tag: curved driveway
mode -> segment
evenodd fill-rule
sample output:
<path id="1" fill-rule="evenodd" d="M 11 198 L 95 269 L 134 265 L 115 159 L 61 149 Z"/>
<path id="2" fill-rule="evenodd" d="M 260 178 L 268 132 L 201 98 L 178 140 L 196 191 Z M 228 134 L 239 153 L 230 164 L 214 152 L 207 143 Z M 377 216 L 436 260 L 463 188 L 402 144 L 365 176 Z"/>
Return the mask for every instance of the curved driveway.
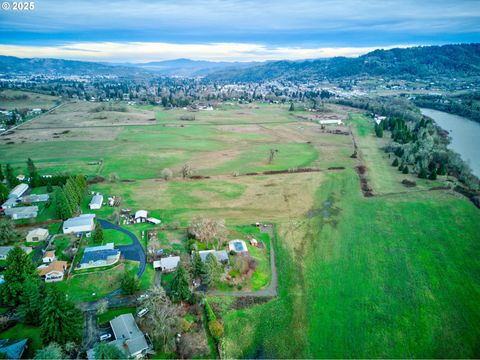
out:
<path id="1" fill-rule="evenodd" d="M 132 240 L 134 244 L 128 245 L 122 245 L 115 247 L 120 250 L 122 255 L 125 259 L 139 262 L 139 268 L 137 272 L 138 279 L 140 278 L 145 270 L 146 266 L 146 257 L 145 252 L 138 239 L 132 232 L 121 227 L 117 225 L 102 219 L 98 219 L 98 221 L 101 225 L 103 229 L 113 229 L 124 233 L 129 236 Z"/>

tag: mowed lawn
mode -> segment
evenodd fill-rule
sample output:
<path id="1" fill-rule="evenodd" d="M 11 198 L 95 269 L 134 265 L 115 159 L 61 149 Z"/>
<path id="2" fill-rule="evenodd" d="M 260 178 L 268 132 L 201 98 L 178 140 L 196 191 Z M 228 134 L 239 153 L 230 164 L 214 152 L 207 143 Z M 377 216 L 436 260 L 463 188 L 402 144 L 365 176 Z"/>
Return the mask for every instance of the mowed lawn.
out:
<path id="1" fill-rule="evenodd" d="M 284 222 L 278 226 L 277 261 L 280 283 L 279 297 L 269 303 L 244 310 L 228 312 L 224 316 L 226 331 L 226 352 L 228 357 L 255 357 L 374 358 L 397 357 L 403 358 L 480 357 L 480 309 L 477 305 L 480 298 L 480 262 L 475 254 L 479 253 L 480 213 L 469 201 L 456 195 L 440 192 L 364 199 L 360 194 L 357 175 L 353 171 L 330 174 L 315 196 L 319 209 L 326 199 L 334 200 L 332 210 L 328 216 L 318 215 L 302 222 Z"/>

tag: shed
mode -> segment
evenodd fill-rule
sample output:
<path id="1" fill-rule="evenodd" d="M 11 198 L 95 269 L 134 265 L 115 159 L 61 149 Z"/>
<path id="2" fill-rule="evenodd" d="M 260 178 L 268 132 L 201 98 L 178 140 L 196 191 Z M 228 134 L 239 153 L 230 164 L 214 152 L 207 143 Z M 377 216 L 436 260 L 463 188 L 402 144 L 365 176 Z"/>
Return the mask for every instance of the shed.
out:
<path id="1" fill-rule="evenodd" d="M 157 225 L 161 223 L 161 220 L 151 217 L 150 217 L 146 219 L 147 221 L 148 222 L 152 224 Z"/>
<path id="2" fill-rule="evenodd" d="M 26 239 L 27 242 L 32 242 L 43 241 L 47 239 L 49 234 L 48 230 L 43 228 L 37 228 L 28 232 Z"/>
<path id="3" fill-rule="evenodd" d="M 96 209 L 100 209 L 103 203 L 103 197 L 101 194 L 97 194 L 93 196 L 91 202 L 89 203 L 89 207 L 91 210 Z"/>
<path id="4" fill-rule="evenodd" d="M 51 250 L 52 251 L 46 251 L 43 256 L 42 259 L 43 263 L 50 263 L 56 260 L 55 251 Z"/>
<path id="5" fill-rule="evenodd" d="M 146 210 L 137 210 L 135 214 L 135 222 L 137 223 L 141 223 L 147 221 L 148 213 Z"/>

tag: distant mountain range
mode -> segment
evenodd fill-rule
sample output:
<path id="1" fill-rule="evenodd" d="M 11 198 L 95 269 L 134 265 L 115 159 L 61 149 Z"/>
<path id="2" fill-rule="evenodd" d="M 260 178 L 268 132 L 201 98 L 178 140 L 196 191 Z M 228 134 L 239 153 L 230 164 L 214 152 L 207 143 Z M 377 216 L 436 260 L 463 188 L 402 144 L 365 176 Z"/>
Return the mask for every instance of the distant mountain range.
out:
<path id="1" fill-rule="evenodd" d="M 377 50 L 355 58 L 338 57 L 326 59 L 295 61 L 276 61 L 243 69 L 220 71 L 208 76 L 207 79 L 214 81 L 237 82 L 251 82 L 278 79 L 296 80 L 300 81 L 326 78 L 333 79 L 362 76 L 393 77 L 406 79 L 427 78 L 438 76 L 455 77 L 480 76 L 480 44 L 467 44 L 436 46 L 429 46 L 406 48 L 397 48 L 389 50 Z"/>
<path id="2" fill-rule="evenodd" d="M 377 50 L 355 58 L 337 57 L 333 58 L 295 61 L 273 61 L 261 63 L 221 62 L 200 61 L 181 59 L 132 64 L 114 64 L 56 59 L 35 58 L 31 59 L 6 56 L 0 56 L 0 74 L 45 74 L 68 75 L 106 75 L 129 76 L 150 76 L 154 74 L 160 76 L 205 77 L 207 81 L 238 82 L 252 82 L 279 79 L 306 81 L 314 79 L 335 79 L 360 76 L 393 77 L 407 79 L 441 77 L 457 77 L 480 76 L 480 44 L 461 44 L 455 45 L 412 47 L 403 49 Z"/>

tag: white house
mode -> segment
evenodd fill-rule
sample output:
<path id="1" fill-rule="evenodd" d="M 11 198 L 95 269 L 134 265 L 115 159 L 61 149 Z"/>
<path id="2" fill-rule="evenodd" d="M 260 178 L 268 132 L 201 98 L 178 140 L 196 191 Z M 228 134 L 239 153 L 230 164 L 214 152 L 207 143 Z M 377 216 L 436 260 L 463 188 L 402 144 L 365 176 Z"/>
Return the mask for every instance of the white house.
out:
<path id="1" fill-rule="evenodd" d="M 27 242 L 34 242 L 43 241 L 47 239 L 49 234 L 48 230 L 46 229 L 41 228 L 37 228 L 28 232 L 26 239 Z"/>
<path id="2" fill-rule="evenodd" d="M 55 251 L 51 250 L 52 251 L 46 251 L 44 254 L 42 259 L 43 263 L 50 263 L 56 260 Z"/>
<path id="3" fill-rule="evenodd" d="M 62 281 L 64 278 L 64 273 L 68 266 L 68 263 L 64 261 L 56 261 L 56 260 L 46 265 L 47 264 L 40 265 L 37 269 L 41 277 L 44 278 L 45 282 L 53 282 Z"/>
<path id="4" fill-rule="evenodd" d="M 91 201 L 89 204 L 90 209 L 93 210 L 95 209 L 96 210 L 100 209 L 103 203 L 103 197 L 101 194 L 97 194 L 93 196 Z"/>
<path id="5" fill-rule="evenodd" d="M 159 260 L 153 262 L 153 266 L 155 270 L 158 269 L 163 272 L 167 272 L 166 273 L 175 271 L 180 261 L 180 257 L 178 256 L 169 256 L 171 257 L 162 258 Z"/>
<path id="6" fill-rule="evenodd" d="M 0 246 L 0 260 L 6 260 L 9 252 L 15 247 L 13 246 Z M 32 247 L 21 246 L 20 248 L 28 254 L 30 254 L 32 251 Z"/>
<path id="7" fill-rule="evenodd" d="M 148 214 L 146 210 L 137 210 L 135 214 L 135 222 L 138 223 L 142 223 L 147 221 L 148 215 Z"/>
<path id="8" fill-rule="evenodd" d="M 81 214 L 83 215 L 65 220 L 63 226 L 63 230 L 64 234 L 74 233 L 91 232 L 95 227 L 94 219 L 96 214 Z"/>
<path id="9" fill-rule="evenodd" d="M 10 217 L 10 218 L 14 220 L 23 219 L 35 218 L 37 216 L 38 212 L 38 206 L 27 206 L 23 207 L 18 207 L 6 208 L 4 212 L 5 212 L 5 215 Z"/>

